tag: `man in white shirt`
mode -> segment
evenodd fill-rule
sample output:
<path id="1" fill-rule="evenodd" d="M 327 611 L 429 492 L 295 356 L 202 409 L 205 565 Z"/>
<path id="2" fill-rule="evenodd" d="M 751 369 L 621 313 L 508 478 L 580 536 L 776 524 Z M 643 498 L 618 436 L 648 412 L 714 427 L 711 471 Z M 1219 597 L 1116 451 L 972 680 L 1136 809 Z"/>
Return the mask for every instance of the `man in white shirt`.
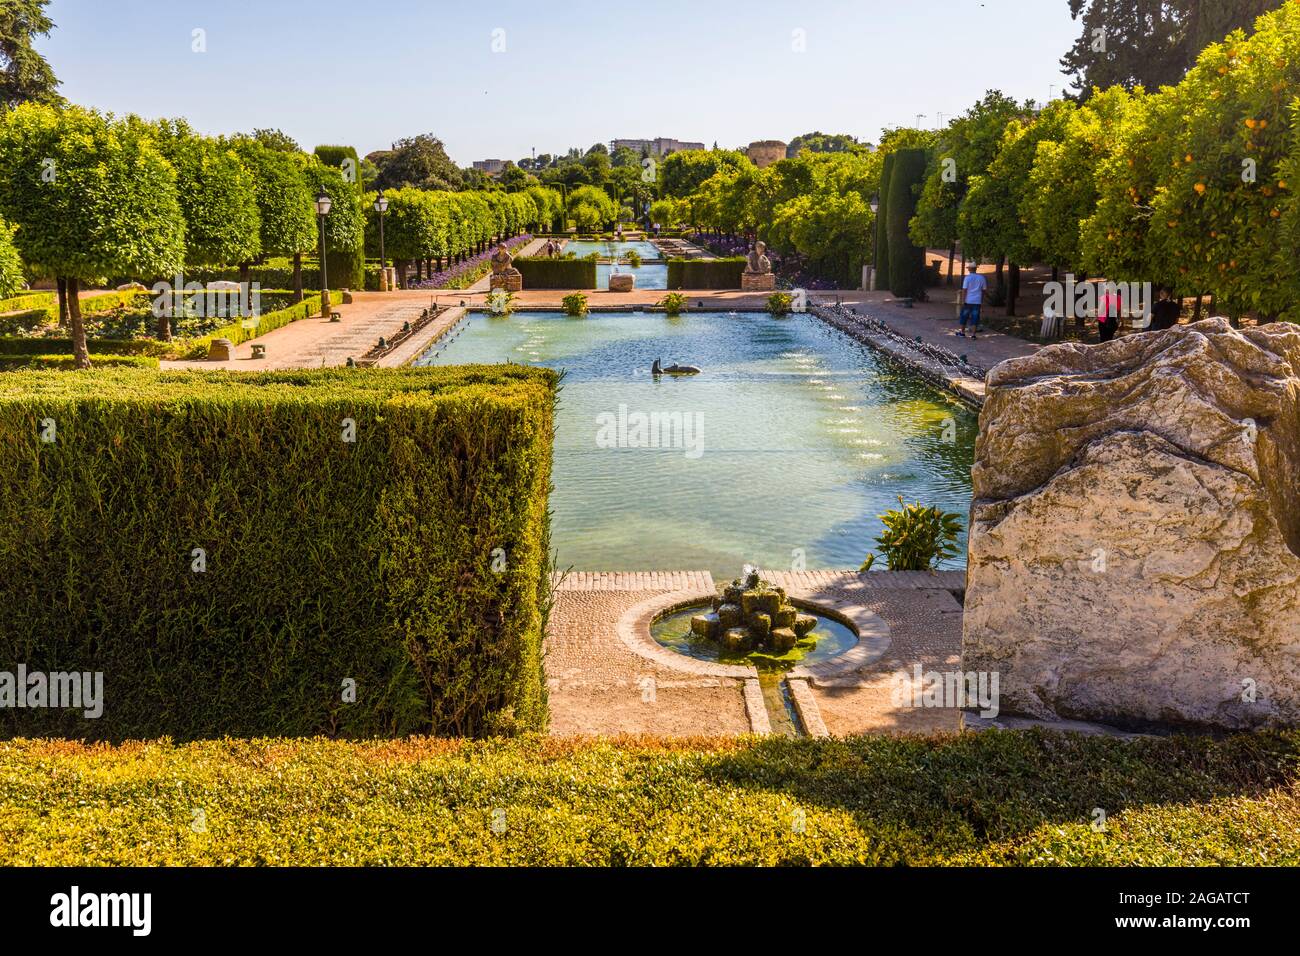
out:
<path id="1" fill-rule="evenodd" d="M 987 279 L 978 273 L 978 264 L 972 260 L 968 268 L 969 272 L 962 282 L 963 302 L 959 319 L 961 328 L 957 332 L 958 336 L 965 337 L 965 330 L 969 320 L 971 327 L 971 338 L 976 339 L 979 328 L 982 300 L 987 291 L 988 284 Z"/>

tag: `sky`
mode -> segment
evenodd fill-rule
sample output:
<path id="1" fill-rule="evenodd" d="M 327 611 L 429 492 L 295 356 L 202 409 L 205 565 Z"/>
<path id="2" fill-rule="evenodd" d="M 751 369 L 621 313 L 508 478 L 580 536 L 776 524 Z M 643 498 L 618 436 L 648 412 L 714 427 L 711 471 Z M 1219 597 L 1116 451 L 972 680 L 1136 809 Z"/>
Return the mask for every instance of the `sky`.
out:
<path id="1" fill-rule="evenodd" d="M 363 155 L 419 132 L 437 135 L 459 166 L 484 158 L 514 159 L 622 138 L 668 137 L 732 147 L 814 131 L 848 133 L 873 142 L 883 127 L 942 124 L 994 87 L 1018 99 L 1046 100 L 1066 84 L 1058 63 L 1078 32 L 1065 0 L 629 0 L 623 3 L 408 0 L 52 0 L 48 10 L 57 28 L 38 43 L 72 102 L 121 114 L 186 117 L 196 129 L 213 134 L 279 127 L 308 149 L 322 143 L 352 144 Z"/>

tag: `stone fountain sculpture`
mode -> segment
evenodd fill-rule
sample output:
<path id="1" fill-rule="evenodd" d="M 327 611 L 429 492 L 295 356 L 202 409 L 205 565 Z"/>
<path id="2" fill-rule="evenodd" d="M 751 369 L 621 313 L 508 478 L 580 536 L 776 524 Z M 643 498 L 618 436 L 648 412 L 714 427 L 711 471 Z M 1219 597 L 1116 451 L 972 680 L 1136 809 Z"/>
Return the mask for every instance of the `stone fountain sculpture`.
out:
<path id="1" fill-rule="evenodd" d="M 775 279 L 773 274 L 770 259 L 765 255 L 766 245 L 761 241 L 756 241 L 747 259 L 746 267 L 741 276 L 741 291 L 773 291 L 775 287 Z"/>
<path id="2" fill-rule="evenodd" d="M 692 632 L 723 644 L 730 651 L 742 653 L 761 648 L 777 654 L 786 653 L 816 626 L 816 616 L 801 613 L 788 602 L 785 590 L 760 579 L 757 569 L 746 568 L 744 575 L 725 587 L 721 596 L 713 598 L 713 611 L 692 617 Z"/>
<path id="3" fill-rule="evenodd" d="M 519 270 L 513 267 L 513 258 L 504 243 L 500 243 L 491 258 L 491 275 L 489 285 L 492 290 L 500 289 L 509 292 L 521 292 L 523 287 L 522 275 Z"/>

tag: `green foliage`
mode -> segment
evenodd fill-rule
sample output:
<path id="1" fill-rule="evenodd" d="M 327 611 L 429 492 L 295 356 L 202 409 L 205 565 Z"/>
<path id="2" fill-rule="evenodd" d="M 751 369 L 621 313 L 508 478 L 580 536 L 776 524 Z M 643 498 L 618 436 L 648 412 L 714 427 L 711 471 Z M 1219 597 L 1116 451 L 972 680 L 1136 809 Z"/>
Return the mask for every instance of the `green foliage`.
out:
<path id="1" fill-rule="evenodd" d="M 662 196 L 680 198 L 697 191 L 704 182 L 720 172 L 732 175 L 746 169 L 754 169 L 753 164 L 746 155 L 737 150 L 682 150 L 671 154 L 657 164 L 657 180 Z"/>
<path id="2" fill-rule="evenodd" d="M 920 149 L 903 149 L 894 153 L 895 162 L 889 184 L 888 213 L 884 224 L 886 240 L 889 246 L 889 288 L 895 296 L 921 296 L 924 292 L 924 249 L 913 244 L 909 229 L 909 224 L 915 212 L 918 192 L 925 177 L 927 151 Z"/>
<path id="3" fill-rule="evenodd" d="M 36 291 L 15 294 L 8 298 L 0 300 L 0 313 L 23 311 L 34 309 L 43 309 L 52 305 L 56 305 L 56 293 L 52 291 Z"/>
<path id="4" fill-rule="evenodd" d="M 587 304 L 588 298 L 586 294 L 582 292 L 573 292 L 563 297 L 562 304 L 565 313 L 571 316 L 581 316 L 587 314 Z"/>
<path id="5" fill-rule="evenodd" d="M 613 224 L 618 214 L 617 208 L 604 190 L 594 186 L 581 186 L 569 192 L 567 207 L 567 216 L 579 230 L 604 228 Z"/>
<path id="6" fill-rule="evenodd" d="M 14 227 L 10 226 L 0 217 L 0 312 L 6 311 L 4 302 L 22 289 L 25 281 L 23 263 L 13 243 Z"/>
<path id="7" fill-rule="evenodd" d="M 315 196 L 309 191 L 305 173 L 306 159 L 302 154 L 273 148 L 255 139 L 244 138 L 233 141 L 233 148 L 253 177 L 255 198 L 259 213 L 261 254 L 272 256 L 290 256 L 315 249 L 317 228 L 314 207 Z"/>
<path id="8" fill-rule="evenodd" d="M 0 208 L 0 215 L 19 228 L 14 241 L 24 261 L 39 273 L 91 280 L 115 274 L 144 278 L 173 274 L 182 266 L 184 227 L 176 186 L 176 175 L 142 124 L 108 120 L 99 113 L 72 106 L 62 109 L 26 103 L 5 114 L 0 124 Z"/>
<path id="9" fill-rule="evenodd" d="M 297 371 L 276 373 L 101 371 L 74 375 L 19 371 L 0 376 L 0 484 L 11 491 L 0 500 L 0 604 L 5 608 L 0 657 L 37 671 L 86 670 L 104 673 L 105 709 L 98 721 L 55 708 L 0 710 L 0 732 L 115 740 L 161 734 L 183 739 L 231 734 L 474 735 L 542 727 L 546 718 L 540 646 L 548 583 L 547 497 L 555 388 L 554 372 L 517 366 L 462 366 L 438 369 Z M 48 417 L 58 423 L 57 442 L 42 442 L 39 423 Z"/>
<path id="10" fill-rule="evenodd" d="M 1154 737 L 1129 740 L 1052 731 L 994 731 L 936 736 L 884 735 L 832 738 L 570 740 L 531 735 L 518 740 L 460 741 L 428 738 L 360 742 L 276 739 L 133 743 L 112 747 L 34 740 L 0 743 L 6 863 L 17 866 L 333 865 L 420 866 L 710 866 L 847 865 L 1297 866 L 1300 862 L 1300 799 L 1294 785 L 1300 761 L 1300 735 L 1293 731 L 1213 737 Z M 194 835 L 188 827 L 194 806 L 209 807 L 206 832 Z M 494 810 L 508 806 L 508 833 L 493 832 Z M 1105 833 L 1092 829 L 1096 806 L 1108 808 Z"/>
<path id="11" fill-rule="evenodd" d="M 8 355 L 0 354 L 0 371 L 8 371 L 21 368 L 27 368 L 53 370 L 76 370 L 75 358 L 71 353 L 71 344 L 69 339 L 69 352 L 65 354 L 18 354 Z M 99 367 L 124 367 L 156 369 L 160 366 L 158 357 L 140 355 L 98 354 L 94 360 L 94 366 Z"/>
<path id="12" fill-rule="evenodd" d="M 792 305 L 792 298 L 790 294 L 786 292 L 775 292 L 768 296 L 766 302 L 766 308 L 769 313 L 775 316 L 784 316 L 790 314 Z"/>
<path id="13" fill-rule="evenodd" d="M 0 72 L 0 112 L 24 102 L 60 103 L 61 99 L 57 92 L 59 82 L 48 63 L 33 45 L 34 37 L 48 35 L 54 25 L 45 10 L 51 0 L 6 0 L 0 7 L 0 61 L 5 65 Z"/>
<path id="14" fill-rule="evenodd" d="M 0 338 L 0 356 L 70 354 L 73 347 L 69 338 L 50 337 L 5 336 Z M 93 355 L 146 355 L 161 357 L 166 356 L 168 347 L 165 343 L 149 339 L 115 339 L 93 338 L 88 340 L 88 350 Z"/>
<path id="15" fill-rule="evenodd" d="M 261 253 L 259 209 L 253 176 L 234 151 L 216 140 L 198 135 L 182 120 L 162 120 L 148 130 L 176 173 L 178 194 L 185 227 L 185 260 L 187 265 L 204 266 L 231 264 L 250 261 Z"/>
<path id="16" fill-rule="evenodd" d="M 682 259 L 676 258 L 667 260 L 667 288 L 673 290 L 740 289 L 741 276 L 747 261 L 742 257 L 717 259 Z"/>
<path id="17" fill-rule="evenodd" d="M 908 571 L 929 570 L 935 567 L 943 560 L 956 556 L 959 552 L 956 542 L 961 530 L 961 515 L 944 512 L 936 507 L 924 507 L 919 502 L 907 505 L 901 495 L 897 497 L 901 509 L 891 509 L 880 517 L 885 528 L 876 540 L 878 549 L 885 556 L 889 571 Z M 861 570 L 869 570 L 874 562 L 875 555 L 870 553 Z"/>
<path id="18" fill-rule="evenodd" d="M 662 308 L 668 315 L 673 316 L 680 314 L 688 309 L 688 300 L 686 296 L 679 292 L 668 292 L 658 303 L 658 307 Z"/>
<path id="19" fill-rule="evenodd" d="M 595 289 L 597 277 L 597 263 L 595 257 L 577 258 L 522 257 L 514 259 L 514 266 L 520 270 L 525 290 L 542 289 Z"/>
<path id="20" fill-rule="evenodd" d="M 326 146 L 316 146 L 315 156 L 322 168 L 338 173 L 337 177 L 318 177 L 318 182 L 330 196 L 333 205 L 326 221 L 327 256 L 326 263 L 330 284 L 336 288 L 362 289 L 365 281 L 365 211 L 362 205 L 364 197 L 361 162 L 355 148 L 348 146 Z"/>

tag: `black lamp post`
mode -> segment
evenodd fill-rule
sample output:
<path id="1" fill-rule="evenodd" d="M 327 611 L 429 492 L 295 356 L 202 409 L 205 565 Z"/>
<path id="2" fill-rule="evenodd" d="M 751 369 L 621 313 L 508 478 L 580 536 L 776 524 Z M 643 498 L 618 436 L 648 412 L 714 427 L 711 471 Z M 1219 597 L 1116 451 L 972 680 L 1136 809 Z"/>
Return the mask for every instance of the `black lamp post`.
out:
<path id="1" fill-rule="evenodd" d="M 873 194 L 869 204 L 872 212 L 875 217 L 875 240 L 873 245 L 872 284 L 873 288 L 866 291 L 874 291 L 881 285 L 878 273 L 879 252 L 882 234 L 881 220 L 878 214 L 880 203 L 878 194 Z"/>
<path id="2" fill-rule="evenodd" d="M 384 241 L 384 215 L 390 203 L 380 189 L 373 207 L 378 212 L 380 246 L 381 272 L 380 287 L 382 291 L 387 291 L 388 287 Z"/>
<path id="3" fill-rule="evenodd" d="M 326 260 L 326 248 L 325 219 L 331 208 L 332 202 L 328 194 L 322 190 L 316 201 L 316 208 L 318 215 L 320 230 L 320 243 L 319 258 L 321 278 L 321 317 L 329 317 L 331 313 Z"/>

